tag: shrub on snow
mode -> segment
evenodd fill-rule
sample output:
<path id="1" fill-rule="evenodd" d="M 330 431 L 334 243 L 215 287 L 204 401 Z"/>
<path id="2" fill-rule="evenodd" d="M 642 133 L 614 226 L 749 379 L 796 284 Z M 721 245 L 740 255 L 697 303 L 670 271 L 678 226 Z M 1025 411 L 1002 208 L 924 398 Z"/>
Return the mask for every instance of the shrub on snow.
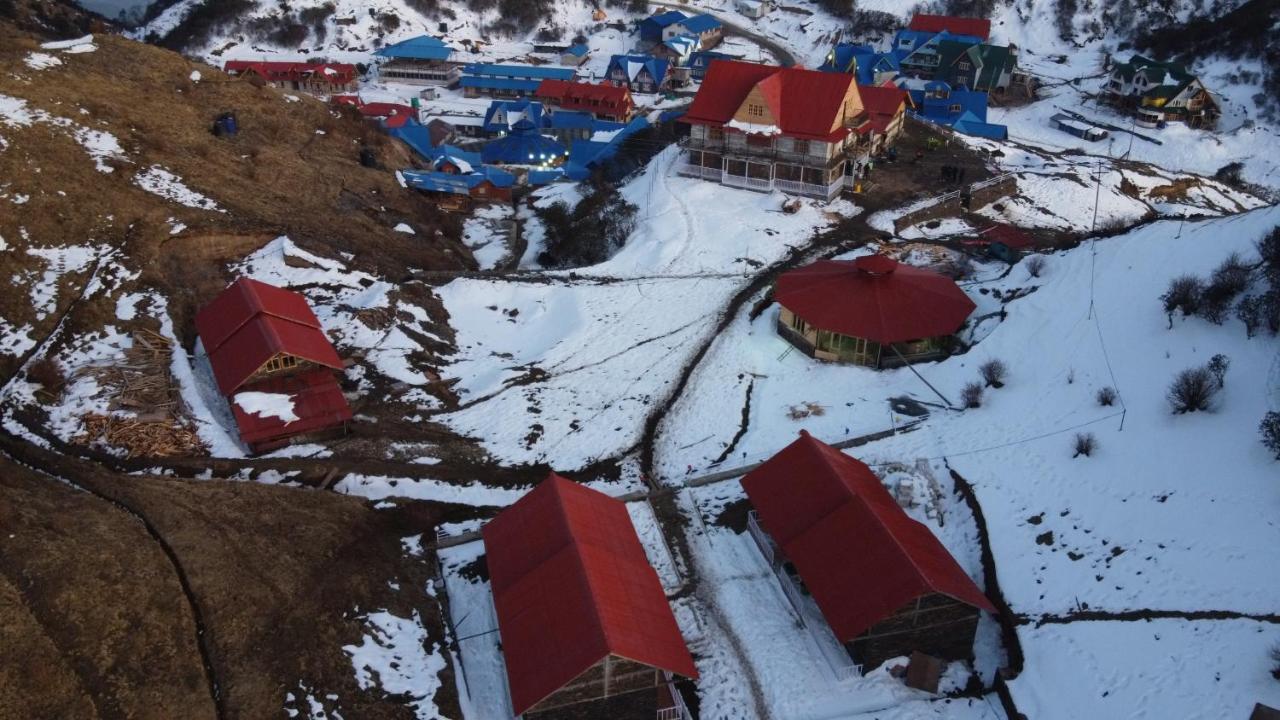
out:
<path id="1" fill-rule="evenodd" d="M 1267 413 L 1264 417 L 1259 426 L 1259 431 L 1261 435 L 1263 444 L 1275 455 L 1276 459 L 1280 460 L 1280 412 L 1276 412 L 1272 411 Z M 1280 658 L 1276 658 L 1278 663 L 1280 662 Z M 1280 669 L 1279 663 L 1277 668 Z"/>
<path id="2" fill-rule="evenodd" d="M 970 382 L 963 387 L 961 394 L 961 400 L 965 408 L 977 408 L 981 406 L 984 392 L 984 386 L 976 382 Z"/>
<path id="3" fill-rule="evenodd" d="M 1118 397 L 1117 392 L 1113 387 L 1108 386 L 1099 389 L 1096 396 L 1097 402 L 1102 406 L 1112 406 Z"/>
<path id="4" fill-rule="evenodd" d="M 1182 275 L 1171 280 L 1168 289 L 1160 298 L 1163 304 L 1164 310 L 1169 317 L 1170 327 L 1172 327 L 1172 317 L 1175 310 L 1180 310 L 1184 317 L 1195 314 L 1199 309 L 1204 288 L 1202 280 L 1192 275 Z"/>
<path id="5" fill-rule="evenodd" d="M 1007 375 L 1007 367 L 1000 359 L 991 359 L 979 366 L 979 372 L 986 385 L 997 389 L 1003 387 L 1004 383 L 1003 381 Z"/>
<path id="6" fill-rule="evenodd" d="M 1030 277 L 1035 278 L 1041 277 L 1047 265 L 1047 261 L 1043 255 L 1032 255 L 1026 259 L 1025 266 Z"/>
<path id="7" fill-rule="evenodd" d="M 1209 410 L 1213 399 L 1219 389 L 1215 375 L 1206 367 L 1195 367 L 1183 370 L 1176 375 L 1168 390 L 1167 396 L 1174 413 L 1179 414 Z"/>
<path id="8" fill-rule="evenodd" d="M 1095 436 L 1091 433 L 1077 433 L 1074 438 L 1073 447 L 1074 453 L 1073 458 L 1081 456 L 1089 457 L 1098 449 L 1098 444 Z"/>

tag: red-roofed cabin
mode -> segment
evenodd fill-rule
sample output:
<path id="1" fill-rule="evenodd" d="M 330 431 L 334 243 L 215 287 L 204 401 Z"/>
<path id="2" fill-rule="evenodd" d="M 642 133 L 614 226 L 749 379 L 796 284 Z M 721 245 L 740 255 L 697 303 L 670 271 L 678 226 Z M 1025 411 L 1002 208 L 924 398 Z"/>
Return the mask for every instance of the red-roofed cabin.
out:
<path id="1" fill-rule="evenodd" d="M 775 285 L 774 299 L 781 305 L 776 327 L 781 336 L 812 357 L 882 368 L 946 357 L 951 347 L 951 338 L 977 306 L 951 279 L 933 272 L 903 264 L 883 255 L 872 255 L 849 261 L 823 260 L 782 274 Z"/>
<path id="2" fill-rule="evenodd" d="M 651 567 L 623 502 L 553 474 L 486 525 L 482 532 L 514 714 L 528 719 L 609 718 L 613 720 L 652 720 L 660 710 L 683 707 L 672 677 L 697 678 L 697 671 L 677 625 L 656 572 Z"/>
<path id="3" fill-rule="evenodd" d="M 761 192 L 774 190 L 830 200 L 848 185 L 846 176 L 857 177 L 870 157 L 874 125 L 853 75 L 718 59 L 711 62 L 699 90 L 682 121 L 691 125 L 687 148 L 687 163 L 679 165 L 680 173 Z"/>
<path id="4" fill-rule="evenodd" d="M 835 635 L 864 671 L 876 668 L 886 660 L 918 651 L 949 660 L 971 659 L 974 635 L 981 611 L 995 612 L 993 605 L 928 528 L 907 515 L 866 465 L 802 431 L 800 437 L 740 481 L 756 513 L 748 525 L 763 554 L 776 568 L 780 582 L 800 582 L 810 594 Z"/>
<path id="5" fill-rule="evenodd" d="M 550 79 L 541 82 L 535 93 L 536 99 L 569 110 L 578 110 L 591 113 L 598 119 L 620 122 L 629 122 L 633 115 L 635 106 L 629 89 L 624 86 L 618 87 L 607 82 L 595 83 L 587 83 Z"/>
<path id="6" fill-rule="evenodd" d="M 979 38 L 984 42 L 989 41 L 991 24 L 989 19 L 925 14 L 915 14 L 909 24 L 908 29 L 921 32 L 938 33 L 945 31 L 955 35 L 965 35 Z"/>
<path id="7" fill-rule="evenodd" d="M 219 390 L 228 400 L 244 443 L 255 453 L 277 448 L 298 440 L 344 430 L 353 416 L 333 372 L 344 367 L 307 301 L 300 294 L 243 277 L 232 284 L 196 314 L 195 326 Z"/>
<path id="8" fill-rule="evenodd" d="M 857 132 L 865 138 L 873 155 L 879 154 L 899 137 L 903 129 L 907 109 L 914 106 L 909 93 L 887 81 L 885 85 L 859 85 L 859 90 L 869 120 L 857 128 Z"/>
<path id="9" fill-rule="evenodd" d="M 355 65 L 344 63 L 325 63 L 242 61 L 225 62 L 224 71 L 233 77 L 254 76 L 269 84 L 282 89 L 297 90 L 319 95 L 327 95 L 352 91 L 358 87 L 358 74 Z"/>

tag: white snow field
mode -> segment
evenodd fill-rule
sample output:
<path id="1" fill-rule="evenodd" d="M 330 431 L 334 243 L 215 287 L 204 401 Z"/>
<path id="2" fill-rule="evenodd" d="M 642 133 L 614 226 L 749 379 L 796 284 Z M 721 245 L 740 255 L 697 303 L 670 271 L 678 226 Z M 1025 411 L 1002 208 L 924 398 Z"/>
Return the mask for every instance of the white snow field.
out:
<path id="1" fill-rule="evenodd" d="M 720 310 L 758 267 L 778 260 L 830 222 L 829 210 L 855 211 L 843 201 L 824 208 L 808 204 L 793 216 L 780 212 L 781 197 L 726 188 L 674 175 L 675 149 L 668 149 L 622 191 L 640 207 L 636 230 L 618 254 L 603 264 L 571 272 L 549 272 L 549 283 L 502 279 L 458 279 L 438 289 L 457 332 L 458 353 L 441 374 L 455 380 L 465 408 L 441 417 L 455 430 L 477 438 L 493 456 L 510 463 L 547 462 L 562 470 L 575 470 L 596 459 L 618 456 L 639 442 L 643 417 L 719 319 Z"/>

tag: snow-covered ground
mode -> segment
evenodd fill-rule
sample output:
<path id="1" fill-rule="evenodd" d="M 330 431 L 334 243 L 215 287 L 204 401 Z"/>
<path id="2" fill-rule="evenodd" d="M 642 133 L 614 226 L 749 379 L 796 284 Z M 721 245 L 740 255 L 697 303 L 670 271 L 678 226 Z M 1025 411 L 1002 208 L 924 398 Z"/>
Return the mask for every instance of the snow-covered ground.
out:
<path id="1" fill-rule="evenodd" d="M 636 231 L 622 250 L 605 263 L 576 271 L 552 273 L 550 283 L 532 283 L 502 279 L 458 279 L 438 289 L 457 331 L 458 353 L 443 371 L 447 379 L 456 378 L 464 409 L 442 416 L 453 429 L 478 438 L 494 456 L 511 463 L 547 462 L 562 470 L 574 470 L 597 459 L 617 456 L 638 442 L 642 428 L 640 420 L 663 394 L 697 345 L 717 324 L 721 308 L 758 267 L 775 262 L 831 221 L 826 211 L 856 212 L 847 202 L 824 207 L 810 204 L 794 215 L 782 214 L 780 197 L 727 188 L 674 175 L 675 149 L 667 150 L 622 190 L 625 197 L 640 207 Z"/>

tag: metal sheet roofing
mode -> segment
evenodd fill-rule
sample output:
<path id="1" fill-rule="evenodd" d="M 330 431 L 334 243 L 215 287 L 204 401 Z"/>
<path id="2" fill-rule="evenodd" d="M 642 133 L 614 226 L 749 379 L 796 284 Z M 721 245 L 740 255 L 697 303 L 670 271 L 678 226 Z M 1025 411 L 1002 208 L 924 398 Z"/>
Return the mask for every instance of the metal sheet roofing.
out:
<path id="1" fill-rule="evenodd" d="M 792 67 L 788 68 L 728 60 L 715 60 L 710 64 L 701 86 L 683 120 L 692 123 L 723 125 L 730 121 L 752 90 L 758 86 L 777 125 L 784 135 L 810 139 L 832 140 L 847 135 L 847 129 L 830 130 L 842 116 L 847 90 L 856 82 L 853 76 Z"/>
<path id="2" fill-rule="evenodd" d="M 422 60 L 447 60 L 454 51 L 453 47 L 446 45 L 441 39 L 424 35 L 398 42 L 382 48 L 374 54 L 379 57 Z"/>
<path id="3" fill-rule="evenodd" d="M 225 395 L 230 395 L 238 389 L 271 358 L 282 353 L 335 369 L 342 369 L 342 363 L 305 299 L 299 294 L 248 278 L 240 278 L 196 314 L 195 324 L 220 390 Z"/>
<path id="4" fill-rule="evenodd" d="M 531 79 L 553 79 L 570 80 L 576 76 L 576 71 L 571 68 L 565 68 L 525 65 L 512 65 L 477 63 L 464 65 L 463 71 L 465 75 L 481 77 Z"/>
<path id="5" fill-rule="evenodd" d="M 899 263 L 886 256 L 863 256 L 852 261 L 822 260 L 783 274 L 777 281 L 774 296 L 779 303 L 815 327 L 848 336 L 868 339 L 883 343 L 893 343 L 947 335 L 956 331 L 977 306 L 952 280 L 934 272 Z"/>
<path id="6" fill-rule="evenodd" d="M 693 678 L 698 676 L 655 571 L 650 566 L 623 502 L 553 474 L 483 527 L 482 532 L 514 711 L 520 715 L 610 655 Z"/>
<path id="7" fill-rule="evenodd" d="M 246 412 L 232 397 L 230 403 L 242 440 L 250 446 L 279 439 L 340 426 L 352 419 L 352 412 L 332 372 L 325 369 L 316 369 L 302 374 L 268 379 L 242 388 L 239 392 L 257 392 L 290 395 L 293 405 L 293 413 L 299 419 L 287 422 L 276 416 L 262 416 Z"/>
<path id="8" fill-rule="evenodd" d="M 464 88 L 472 87 L 481 89 L 502 90 L 512 90 L 530 93 L 535 92 L 541 81 L 534 79 L 521 79 L 481 76 L 463 76 L 460 81 L 460 86 Z"/>
<path id="9" fill-rule="evenodd" d="M 696 34 L 704 33 L 722 27 L 722 22 L 713 16 L 706 14 L 699 14 L 678 22 L 681 27 L 690 32 Z"/>
<path id="10" fill-rule="evenodd" d="M 991 603 L 928 528 L 907 515 L 866 465 L 802 431 L 800 437 L 740 481 L 766 530 L 792 562 L 839 640 L 849 642 L 918 597 L 937 592 L 986 611 L 995 612 Z"/>

